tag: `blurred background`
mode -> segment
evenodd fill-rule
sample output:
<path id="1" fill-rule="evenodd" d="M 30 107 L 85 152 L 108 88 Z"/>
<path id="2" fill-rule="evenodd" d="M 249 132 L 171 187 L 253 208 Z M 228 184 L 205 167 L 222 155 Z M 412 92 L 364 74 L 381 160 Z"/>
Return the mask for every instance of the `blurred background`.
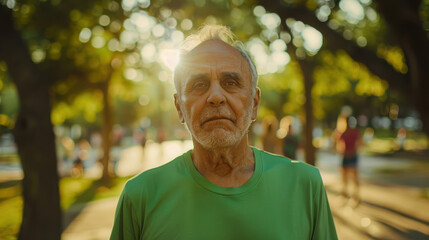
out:
<path id="1" fill-rule="evenodd" d="M 52 0 L 0 0 L 0 239 L 75 239 L 108 239 L 117 199 L 127 179 L 144 170 L 161 165 L 191 148 L 190 134 L 179 121 L 173 102 L 174 86 L 171 73 L 179 59 L 177 50 L 184 38 L 206 24 L 222 24 L 230 27 L 244 45 L 257 65 L 262 96 L 258 118 L 249 131 L 249 140 L 252 145 L 317 166 L 322 173 L 340 239 L 429 239 L 429 46 L 429 0 L 383 0 L 174 0 L 117 0 L 70 1 Z M 359 152 L 360 205 L 350 204 L 341 195 L 341 157 L 336 147 L 339 137 L 345 130 L 345 118 L 360 134 L 362 142 Z"/>

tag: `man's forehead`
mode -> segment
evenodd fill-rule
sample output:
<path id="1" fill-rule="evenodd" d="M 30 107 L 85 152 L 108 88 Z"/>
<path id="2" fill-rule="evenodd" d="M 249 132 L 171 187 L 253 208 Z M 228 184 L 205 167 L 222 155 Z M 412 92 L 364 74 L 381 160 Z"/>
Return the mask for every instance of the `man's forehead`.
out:
<path id="1" fill-rule="evenodd" d="M 191 51 L 182 57 L 181 62 L 191 62 L 198 61 L 198 62 L 206 60 L 212 60 L 213 57 L 228 58 L 235 58 L 239 61 L 244 59 L 239 51 L 230 45 L 220 40 L 209 40 L 200 44 Z"/>
<path id="2" fill-rule="evenodd" d="M 251 72 L 250 67 L 243 55 L 234 47 L 220 40 L 209 40 L 200 44 L 187 54 L 181 57 L 181 59 L 175 71 L 176 76 L 174 80 L 182 83 L 180 84 L 185 84 L 187 77 L 201 74 L 205 74 L 214 69 L 220 73 L 221 72 L 235 73 L 246 79 L 251 79 Z"/>

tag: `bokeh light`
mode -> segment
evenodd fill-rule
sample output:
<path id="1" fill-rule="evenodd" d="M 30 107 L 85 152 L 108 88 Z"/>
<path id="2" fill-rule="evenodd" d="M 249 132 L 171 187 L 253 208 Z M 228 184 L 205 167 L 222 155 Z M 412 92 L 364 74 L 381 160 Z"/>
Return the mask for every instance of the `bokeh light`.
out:
<path id="1" fill-rule="evenodd" d="M 301 33 L 304 40 L 304 44 L 303 45 L 306 50 L 312 53 L 316 53 L 321 47 L 323 43 L 323 37 L 321 33 L 315 29 L 309 26 L 306 26 L 305 29 L 302 30 L 302 33 Z"/>
<path id="2" fill-rule="evenodd" d="M 356 23 L 364 18 L 364 10 L 361 4 L 356 0 L 341 0 L 339 4 L 340 7 L 347 15 L 346 19 L 349 23 L 353 24 L 357 24 Z"/>

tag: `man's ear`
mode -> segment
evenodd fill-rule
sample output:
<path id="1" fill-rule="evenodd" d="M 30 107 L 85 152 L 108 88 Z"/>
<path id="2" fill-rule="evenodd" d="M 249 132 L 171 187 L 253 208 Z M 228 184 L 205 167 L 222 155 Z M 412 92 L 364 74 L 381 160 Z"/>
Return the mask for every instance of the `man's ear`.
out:
<path id="1" fill-rule="evenodd" d="M 254 95 L 252 100 L 253 102 L 251 118 L 252 121 L 256 120 L 257 116 L 258 108 L 260 100 L 261 94 L 261 92 L 259 88 L 257 87 Z"/>
<path id="2" fill-rule="evenodd" d="M 182 123 L 186 122 L 184 120 L 183 113 L 181 109 L 181 107 L 179 101 L 180 101 L 179 97 L 176 92 L 174 95 L 174 101 L 176 109 L 177 110 L 179 119 L 181 123 Z"/>

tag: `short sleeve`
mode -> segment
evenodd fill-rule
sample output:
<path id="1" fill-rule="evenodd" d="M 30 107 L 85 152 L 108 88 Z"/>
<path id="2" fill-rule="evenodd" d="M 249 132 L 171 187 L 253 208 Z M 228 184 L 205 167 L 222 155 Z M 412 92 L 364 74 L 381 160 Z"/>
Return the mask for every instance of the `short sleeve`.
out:
<path id="1" fill-rule="evenodd" d="M 316 201 L 315 207 L 316 215 L 312 238 L 312 240 L 338 240 L 337 235 L 332 215 L 326 193 L 321 177 L 320 179 L 316 193 L 316 197 L 315 201 Z M 320 172 L 319 175 L 320 177 Z"/>
<path id="2" fill-rule="evenodd" d="M 110 240 L 121 240 L 136 239 L 140 239 L 140 228 L 137 220 L 138 218 L 133 208 L 131 199 L 127 193 L 126 186 L 120 196 L 116 210 L 114 224 L 113 228 L 111 233 Z"/>

